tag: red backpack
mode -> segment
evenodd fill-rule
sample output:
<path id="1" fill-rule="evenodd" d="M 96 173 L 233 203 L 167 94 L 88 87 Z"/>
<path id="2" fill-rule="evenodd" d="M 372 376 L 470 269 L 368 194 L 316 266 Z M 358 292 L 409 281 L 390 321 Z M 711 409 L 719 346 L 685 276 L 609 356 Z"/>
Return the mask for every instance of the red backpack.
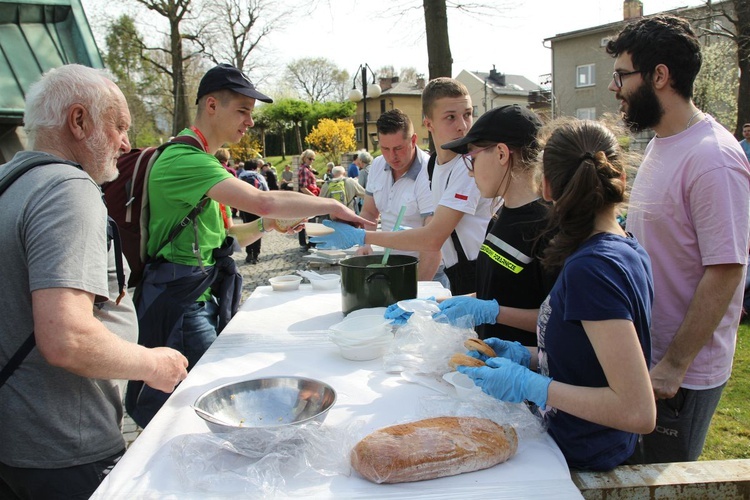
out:
<path id="1" fill-rule="evenodd" d="M 153 165 L 160 153 L 167 147 L 173 144 L 187 144 L 204 151 L 198 139 L 188 135 L 181 135 L 160 146 L 133 150 L 120 156 L 117 162 L 119 173 L 118 178 L 102 187 L 109 215 L 118 224 L 122 246 L 122 251 L 126 258 L 131 269 L 131 273 L 128 283 L 129 287 L 137 286 L 142 277 L 144 264 L 147 258 L 146 247 L 148 240 L 148 208 L 147 179 Z"/>

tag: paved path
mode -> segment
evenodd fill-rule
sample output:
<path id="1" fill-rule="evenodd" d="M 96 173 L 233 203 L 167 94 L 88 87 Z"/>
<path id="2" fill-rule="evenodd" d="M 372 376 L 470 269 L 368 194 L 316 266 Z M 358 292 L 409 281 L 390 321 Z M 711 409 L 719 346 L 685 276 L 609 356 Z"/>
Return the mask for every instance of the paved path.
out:
<path id="1" fill-rule="evenodd" d="M 275 276 L 292 273 L 299 269 L 305 269 L 309 266 L 302 257 L 308 253 L 300 251 L 297 235 L 286 235 L 275 232 L 271 232 L 263 237 L 258 263 L 253 265 L 245 263 L 245 250 L 235 254 L 235 260 L 243 276 L 243 288 L 242 301 L 246 300 L 257 286 L 269 285 L 268 279 Z M 141 429 L 126 414 L 123 425 L 123 432 L 128 446 L 139 436 Z M 321 269 L 326 272 L 338 272 L 338 267 L 325 266 Z"/>

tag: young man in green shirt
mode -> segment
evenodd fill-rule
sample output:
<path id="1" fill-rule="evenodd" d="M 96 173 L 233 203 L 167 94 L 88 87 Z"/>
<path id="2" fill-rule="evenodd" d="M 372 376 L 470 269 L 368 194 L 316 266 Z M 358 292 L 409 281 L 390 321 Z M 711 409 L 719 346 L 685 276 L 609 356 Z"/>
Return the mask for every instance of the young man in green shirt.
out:
<path id="1" fill-rule="evenodd" d="M 201 150 L 187 144 L 176 144 L 165 149 L 154 164 L 148 180 L 150 215 L 147 249 L 152 262 L 146 266 L 140 295 L 137 305 L 142 344 L 175 345 L 185 354 L 191 369 L 215 339 L 220 330 L 237 310 L 242 280 L 231 257 L 232 236 L 241 247 L 250 244 L 272 229 L 285 232 L 290 229 L 278 225 L 276 219 L 301 219 L 324 214 L 359 225 L 367 222 L 337 201 L 282 191 L 261 191 L 228 173 L 212 154 L 223 145 L 239 142 L 248 128 L 253 126 L 252 113 L 257 100 L 271 103 L 272 99 L 258 91 L 242 72 L 228 64 L 221 64 L 207 71 L 200 83 L 196 103 L 198 107 L 194 124 L 178 134 L 194 136 L 202 146 Z M 168 245 L 169 234 L 205 197 L 205 207 Z M 258 221 L 234 225 L 228 213 L 228 206 L 259 215 Z"/>

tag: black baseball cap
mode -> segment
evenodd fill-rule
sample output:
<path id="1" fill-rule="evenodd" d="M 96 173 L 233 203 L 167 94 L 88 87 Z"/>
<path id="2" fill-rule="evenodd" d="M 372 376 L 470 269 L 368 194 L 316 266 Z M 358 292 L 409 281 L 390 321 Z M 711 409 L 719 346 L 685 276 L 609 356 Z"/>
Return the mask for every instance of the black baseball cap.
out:
<path id="1" fill-rule="evenodd" d="M 240 70 L 228 64 L 222 63 L 207 71 L 200 82 L 197 95 L 196 104 L 198 103 L 199 99 L 205 95 L 215 91 L 227 89 L 258 100 L 268 103 L 272 103 L 273 99 L 256 90 L 253 84 L 248 77 L 243 74 Z"/>
<path id="2" fill-rule="evenodd" d="M 450 150 L 460 154 L 466 154 L 468 150 L 468 144 L 484 141 L 502 143 L 512 146 L 524 148 L 525 147 L 537 147 L 536 135 L 542 124 L 535 113 L 517 104 L 512 104 L 493 109 L 483 114 L 473 125 L 464 138 L 441 145 L 442 149 Z"/>

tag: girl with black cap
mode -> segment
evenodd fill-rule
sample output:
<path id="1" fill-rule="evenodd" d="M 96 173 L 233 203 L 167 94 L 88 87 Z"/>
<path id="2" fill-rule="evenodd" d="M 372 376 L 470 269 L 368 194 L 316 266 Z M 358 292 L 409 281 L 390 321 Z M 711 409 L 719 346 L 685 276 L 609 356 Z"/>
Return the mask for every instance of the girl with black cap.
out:
<path id="1" fill-rule="evenodd" d="M 516 341 L 529 346 L 536 346 L 536 324 L 539 307 L 551 289 L 557 274 L 543 270 L 540 259 L 545 243 L 537 238 L 545 229 L 549 204 L 541 199 L 539 181 L 536 172 L 537 136 L 541 123 L 533 112 L 518 105 L 510 105 L 491 110 L 480 117 L 465 137 L 441 146 L 461 154 L 466 167 L 474 178 L 482 197 L 500 199 L 501 204 L 489 224 L 488 231 L 477 260 L 477 283 L 475 296 L 460 296 L 445 300 L 440 305 L 443 314 L 453 323 L 468 322 L 475 326 L 481 339 L 501 338 L 507 341 Z"/>

